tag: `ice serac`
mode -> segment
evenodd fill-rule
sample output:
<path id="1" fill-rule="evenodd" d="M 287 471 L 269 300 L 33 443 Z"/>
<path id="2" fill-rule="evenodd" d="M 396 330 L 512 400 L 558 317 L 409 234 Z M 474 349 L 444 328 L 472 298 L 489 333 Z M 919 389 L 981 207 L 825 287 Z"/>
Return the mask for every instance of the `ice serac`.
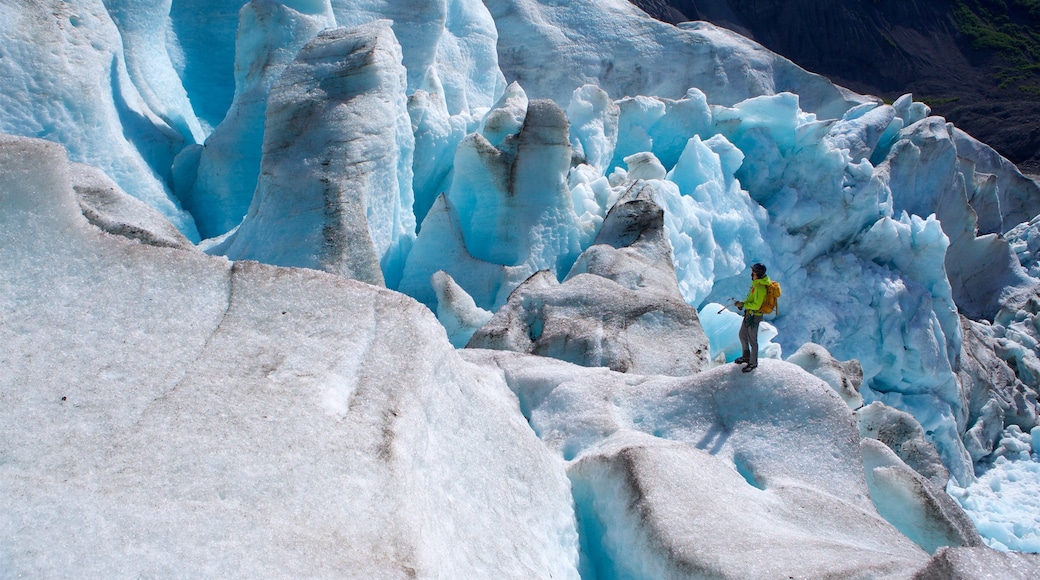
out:
<path id="1" fill-rule="evenodd" d="M 4 3 L 0 29 L 4 53 L 0 63 L 0 75 L 5 89 L 0 92 L 0 133 L 44 138 L 65 145 L 72 160 L 100 168 L 130 194 L 160 211 L 194 242 L 199 238 L 192 217 L 181 209 L 165 184 L 174 155 L 186 144 L 185 136 L 167 122 L 176 123 L 174 116 L 187 123 L 190 116 L 185 108 L 165 110 L 166 120 L 149 106 L 156 101 L 143 98 L 127 68 L 127 57 L 119 31 L 100 0 L 87 0 L 76 3 L 45 0 L 38 2 Z M 141 47 L 141 58 L 148 58 L 148 49 Z"/>
<path id="2" fill-rule="evenodd" d="M 909 575 L 926 563 L 928 555 L 883 519 L 872 505 L 860 458 L 859 437 L 851 410 L 828 385 L 791 364 L 764 359 L 755 373 L 743 374 L 735 364 L 717 367 L 690 377 L 647 377 L 582 368 L 559 361 L 514 353 L 465 349 L 460 354 L 469 361 L 500 368 L 536 432 L 549 447 L 567 461 L 578 517 L 582 549 L 582 571 L 589 577 L 728 578 L 887 576 Z"/>
<path id="3" fill-rule="evenodd" d="M 321 272 L 226 260 L 199 252 L 149 246 L 99 232 L 81 216 L 58 144 L 0 136 L 0 366 L 0 435 L 6 451 L 0 469 L 0 557 L 5 575 L 121 577 L 180 575 L 319 577 L 577 577 L 578 546 L 568 481 L 561 465 L 532 434 L 501 376 L 461 361 L 428 311 L 408 297 Z"/>
<path id="4" fill-rule="evenodd" d="M 751 197 L 769 211 L 769 223 L 782 227 L 787 236 L 774 236 L 769 242 L 780 252 L 775 258 L 805 265 L 819 256 L 834 252 L 890 211 L 889 193 L 874 175 L 870 163 L 863 160 L 853 162 L 853 152 L 846 147 L 855 147 L 859 155 L 869 140 L 869 124 L 861 125 L 848 118 L 837 120 L 820 120 L 805 110 L 801 95 L 782 93 L 777 95 L 756 97 L 713 111 L 717 130 L 741 150 L 744 158 L 735 175 Z"/>
<path id="5" fill-rule="evenodd" d="M 618 100 L 619 117 L 617 131 L 621 137 L 614 151 L 612 166 L 620 166 L 623 158 L 640 152 L 652 152 L 668 170 L 673 168 L 689 139 L 695 136 L 707 139 L 715 132 L 712 114 L 705 95 L 699 88 L 691 88 L 678 101 L 664 97 L 628 96 Z"/>
<path id="6" fill-rule="evenodd" d="M 712 108 L 716 130 L 744 156 L 736 176 L 753 201 L 767 212 L 758 231 L 768 251 L 748 256 L 768 264 L 770 276 L 784 284 L 785 291 L 775 323 L 780 344 L 793 350 L 808 342 L 819 344 L 840 359 L 859 359 L 864 375 L 862 394 L 866 400 L 879 400 L 912 412 L 930 433 L 946 464 L 961 482 L 971 481 L 971 460 L 961 441 L 965 417 L 955 372 L 961 347 L 961 330 L 953 293 L 944 265 L 950 241 L 936 217 L 893 213 L 894 190 L 922 186 L 936 176 L 906 173 L 906 180 L 891 178 L 884 162 L 876 169 L 871 161 L 880 149 L 893 150 L 904 120 L 926 112 L 905 101 L 890 109 L 864 103 L 836 120 L 823 120 L 801 109 L 799 96 L 784 93 L 752 98 L 729 107 Z M 707 300 L 722 304 L 747 292 L 746 263 L 730 264 L 728 277 L 716 275 Z M 743 269 L 735 276 L 733 266 Z"/>
<path id="7" fill-rule="evenodd" d="M 524 281 L 530 274 L 525 267 L 510 267 L 483 261 L 472 256 L 466 247 L 458 221 L 458 213 L 445 195 L 440 195 L 427 214 L 416 242 L 407 258 L 404 276 L 399 287 L 400 291 L 435 309 L 439 300 L 430 279 L 439 271 L 445 271 L 481 307 L 504 303 L 512 289 Z"/>
<path id="8" fill-rule="evenodd" d="M 600 88 L 593 85 L 584 85 L 575 90 L 567 107 L 566 114 L 570 124 L 572 159 L 596 169 L 599 176 L 605 174 L 611 167 L 611 159 L 616 148 L 619 132 L 620 107 Z"/>
<path id="9" fill-rule="evenodd" d="M 767 211 L 751 198 L 735 175 L 745 159 L 744 153 L 724 136 L 716 134 L 705 140 L 694 134 L 687 142 L 675 165 L 669 172 L 665 181 L 657 182 L 660 199 L 666 208 L 666 225 L 673 250 L 676 272 L 683 296 L 690 304 L 701 304 L 714 290 L 717 282 L 742 274 L 756 261 L 775 262 L 770 259 L 772 253 L 763 236 L 768 220 Z M 747 275 L 740 280 L 740 288 L 730 288 L 729 299 L 745 296 Z M 721 302 L 727 303 L 725 289 L 719 288 Z"/>
<path id="10" fill-rule="evenodd" d="M 493 313 L 478 307 L 470 296 L 445 272 L 439 271 L 432 276 L 431 283 L 436 293 L 437 299 L 437 307 L 436 314 L 438 319 L 444 327 L 450 342 L 457 348 L 464 347 L 475 331 L 492 319 Z"/>
<path id="11" fill-rule="evenodd" d="M 1021 265 L 1032 278 L 1040 278 L 1040 214 L 1027 222 L 1022 223 L 1014 227 L 1006 234 L 1006 238 Z"/>
<path id="12" fill-rule="evenodd" d="M 1037 393 L 1025 385 L 1008 362 L 997 353 L 1005 352 L 1006 339 L 1002 337 L 1000 328 L 990 324 L 975 322 L 962 317 L 962 324 L 964 328 L 964 343 L 959 376 L 967 409 L 967 419 L 963 436 L 965 446 L 975 462 L 989 455 L 996 448 L 1005 427 L 1015 425 L 1027 432 L 1037 425 L 1040 411 L 1037 401 Z"/>
<path id="13" fill-rule="evenodd" d="M 578 218 L 567 182 L 571 153 L 567 120 L 561 108 L 550 101 L 528 101 L 522 87 L 511 85 L 484 121 L 483 130 L 467 135 L 455 152 L 454 175 L 448 194 L 434 204 L 425 221 L 406 266 L 400 289 L 431 305 L 433 296 L 429 286 L 430 275 L 439 270 L 447 272 L 484 309 L 494 309 L 503 304 L 511 291 L 532 274 L 544 269 L 559 277 L 565 275 L 592 233 Z M 452 251 L 428 251 L 432 247 L 450 246 Z M 479 273 L 471 270 L 476 263 Z"/>
<path id="14" fill-rule="evenodd" d="M 473 335 L 467 347 L 499 349 L 544 355 L 586 366 L 606 366 L 615 371 L 680 376 L 692 374 L 706 368 L 709 358 L 709 345 L 694 308 L 684 302 L 675 279 L 670 248 L 664 232 L 664 211 L 653 201 L 652 190 L 637 183 L 615 205 L 607 216 L 593 245 L 581 255 L 562 284 L 548 271 L 540 271 L 517 288 L 503 307 Z"/>
<path id="15" fill-rule="evenodd" d="M 645 292 L 649 296 L 662 296 L 682 300 L 672 264 L 671 246 L 664 230 L 664 210 L 655 202 L 653 189 L 640 181 L 631 185 L 628 190 L 614 205 L 604 220 L 592 246 L 582 253 L 568 275 L 568 280 L 582 273 L 594 274 L 611 280 L 630 290 Z"/>
<path id="16" fill-rule="evenodd" d="M 358 27 L 326 30 L 304 48 L 275 84 L 269 97 L 260 180 L 249 212 L 223 252 L 231 259 L 250 259 L 276 265 L 314 268 L 381 285 L 396 287 L 415 233 L 411 204 L 413 138 L 406 106 L 405 71 L 401 64 L 400 48 L 387 21 L 378 21 Z"/>
<path id="17" fill-rule="evenodd" d="M 508 81 L 518 81 L 533 98 L 550 98 L 559 103 L 567 103 L 573 90 L 588 83 L 602 87 L 613 99 L 638 95 L 679 99 L 693 86 L 705 92 L 709 103 L 730 105 L 751 97 L 788 91 L 801 94 L 805 108 L 825 118 L 839 118 L 851 106 L 867 99 L 840 89 L 819 75 L 808 73 L 782 57 L 737 34 L 704 22 L 686 23 L 678 27 L 656 21 L 624 0 L 556 2 L 545 0 L 489 0 L 485 2 L 499 29 L 499 63 Z"/>
<path id="18" fill-rule="evenodd" d="M 981 234 L 998 233 L 1005 234 L 1017 225 L 1035 218 L 1040 212 L 1040 184 L 1026 177 L 1008 160 L 997 153 L 994 149 L 955 127 L 951 127 L 951 135 L 962 163 L 970 164 L 971 170 L 976 176 L 975 183 L 969 182 L 969 199 L 979 218 L 979 230 Z"/>
<path id="19" fill-rule="evenodd" d="M 487 9 L 480 0 L 438 0 L 430 2 L 417 2 L 413 0 L 331 0 L 337 23 L 342 26 L 360 25 L 378 19 L 390 19 L 395 33 L 402 46 L 403 63 L 408 73 L 409 110 L 416 136 L 414 166 L 415 214 L 420 224 L 437 197 L 450 185 L 451 162 L 455 149 L 464 136 L 477 128 L 482 117 L 502 94 L 506 84 L 498 63 L 497 49 L 498 31 Z"/>
<path id="20" fill-rule="evenodd" d="M 514 143 L 508 143 L 514 135 L 504 136 L 502 145 L 494 151 L 484 149 L 480 138 L 474 137 L 476 153 L 501 189 L 483 192 L 464 182 L 460 188 L 453 187 L 449 195 L 460 209 L 464 235 L 471 252 L 476 256 L 487 261 L 512 266 L 527 264 L 534 270 L 548 268 L 559 275 L 567 271 L 580 251 L 579 228 L 566 181 L 571 157 L 567 119 L 562 109 L 552 101 L 529 101 Z M 456 181 L 463 181 L 464 177 L 457 172 Z"/>
<path id="21" fill-rule="evenodd" d="M 1022 269 L 1008 243 L 996 234 L 1003 233 L 1004 214 L 1000 207 L 1000 198 L 1013 179 L 1005 166 L 1000 176 L 976 174 L 979 163 L 964 162 L 958 153 L 966 149 L 978 157 L 979 151 L 958 143 L 953 127 L 940 117 L 928 117 L 903 129 L 878 171 L 891 187 L 895 212 L 903 211 L 920 216 L 936 214 L 950 240 L 950 248 L 945 263 L 958 309 L 970 318 L 992 320 L 1000 308 L 1001 300 L 1009 289 L 1031 287 L 1033 283 Z M 985 220 L 985 229 L 992 233 L 976 237 L 980 233 L 979 220 Z M 1020 204 L 1008 216 L 1022 217 Z M 1018 188 L 1012 191 L 1021 195 L 1024 189 Z M 958 141 L 968 143 L 963 137 Z"/>
<path id="22" fill-rule="evenodd" d="M 246 4 L 240 12 L 236 41 L 234 70 L 235 88 L 234 98 L 223 120 L 206 140 L 200 151 L 186 151 L 181 163 L 188 163 L 186 156 L 197 155 L 196 167 L 187 169 L 175 182 L 175 191 L 187 210 L 192 212 L 202 238 L 212 238 L 226 233 L 240 224 L 247 212 L 256 189 L 260 171 L 268 97 L 275 82 L 301 49 L 322 30 L 336 25 L 327 2 L 313 2 L 316 14 L 300 12 L 282 3 L 269 0 L 255 0 Z"/>

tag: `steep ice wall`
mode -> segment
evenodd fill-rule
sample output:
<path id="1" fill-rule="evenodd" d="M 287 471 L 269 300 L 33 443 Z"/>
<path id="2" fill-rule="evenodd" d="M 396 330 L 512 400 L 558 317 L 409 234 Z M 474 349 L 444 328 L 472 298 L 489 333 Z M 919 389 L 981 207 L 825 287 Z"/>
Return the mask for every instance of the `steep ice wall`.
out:
<path id="1" fill-rule="evenodd" d="M 198 130 L 178 84 L 171 79 L 169 62 L 152 62 L 148 38 L 151 27 L 163 28 L 146 14 L 131 11 L 122 20 L 133 36 L 126 44 L 101 0 L 72 3 L 46 0 L 32 3 L 5 3 L 0 6 L 0 37 L 3 41 L 3 56 L 0 60 L 0 81 L 5 86 L 0 95 L 0 132 L 42 138 L 65 145 L 72 159 L 102 169 L 127 192 L 162 212 L 186 235 L 197 242 L 198 235 L 191 215 L 183 211 L 166 186 L 174 156 Z M 135 79 L 153 89 L 142 96 Z M 133 70 L 128 72 L 128 59 L 133 60 Z"/>
<path id="2" fill-rule="evenodd" d="M 168 13 L 171 33 L 176 39 L 176 53 L 173 57 L 174 63 L 183 81 L 184 87 L 200 122 L 209 132 L 221 122 L 231 105 L 235 92 L 235 47 L 240 8 L 249 0 L 173 0 Z"/>
<path id="3" fill-rule="evenodd" d="M 179 48 L 170 28 L 169 16 L 173 0 L 105 0 L 104 5 L 118 30 L 122 41 L 127 71 L 133 84 L 148 107 L 185 138 L 186 142 L 200 142 L 204 137 L 203 129 L 197 118 L 175 67 L 174 59 L 179 55 Z"/>
<path id="4" fill-rule="evenodd" d="M 506 85 L 499 69 L 496 48 L 498 29 L 484 5 L 478 0 L 437 0 L 430 2 L 417 2 L 413 0 L 330 0 L 339 26 L 354 26 L 380 19 L 389 19 L 402 46 L 403 63 L 408 72 L 408 94 L 421 91 L 436 97 L 449 115 L 467 114 L 477 111 L 485 111 L 493 105 Z"/>
<path id="5" fill-rule="evenodd" d="M 300 50 L 323 29 L 336 26 L 328 3 L 311 6 L 314 13 L 299 12 L 288 6 L 267 0 L 258 0 L 245 5 L 240 12 L 235 49 L 235 95 L 227 114 L 201 147 L 190 147 L 177 160 L 175 191 L 187 210 L 194 214 L 201 237 L 210 238 L 222 235 L 239 225 L 247 212 L 257 188 L 260 172 L 268 98 L 272 87 Z"/>
<path id="6" fill-rule="evenodd" d="M 358 27 L 327 29 L 303 49 L 274 85 L 268 106 L 260 180 L 252 205 L 241 226 L 218 250 L 232 259 L 252 259 L 271 264 L 315 268 L 380 285 L 397 286 L 415 230 L 411 192 L 413 138 L 405 98 L 405 76 L 400 49 L 387 21 L 379 21 Z"/>

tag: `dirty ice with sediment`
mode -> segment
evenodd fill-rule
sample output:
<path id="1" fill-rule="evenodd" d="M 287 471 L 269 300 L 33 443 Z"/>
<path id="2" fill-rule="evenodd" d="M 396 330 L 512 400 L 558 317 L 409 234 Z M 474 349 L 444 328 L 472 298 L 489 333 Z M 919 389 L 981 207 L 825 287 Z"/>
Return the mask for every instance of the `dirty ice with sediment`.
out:
<path id="1" fill-rule="evenodd" d="M 992 150 L 907 95 L 890 104 L 843 89 L 730 31 L 705 23 L 663 24 L 621 0 L 253 1 L 0 1 L 0 576 L 672 578 L 981 576 L 1035 578 L 1040 572 L 1040 426 L 1040 187 Z M 757 261 L 784 287 L 778 310 L 762 323 L 760 368 L 740 373 L 737 310 Z"/>

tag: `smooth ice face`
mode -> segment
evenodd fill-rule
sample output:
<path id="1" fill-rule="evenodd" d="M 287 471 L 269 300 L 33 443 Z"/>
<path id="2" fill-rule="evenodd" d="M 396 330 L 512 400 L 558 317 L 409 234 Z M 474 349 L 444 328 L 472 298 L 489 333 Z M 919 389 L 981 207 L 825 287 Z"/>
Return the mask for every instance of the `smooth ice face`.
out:
<path id="1" fill-rule="evenodd" d="M 332 19 L 329 0 L 258 0 L 254 2 L 246 0 L 174 0 L 168 13 L 174 38 L 165 41 L 176 69 L 183 82 L 192 106 L 207 134 L 215 127 L 225 121 L 242 79 L 249 72 L 235 64 L 249 58 L 250 54 L 236 54 L 241 8 L 247 5 L 257 14 L 269 15 L 280 9 L 290 9 L 298 14 Z M 329 26 L 335 26 L 334 19 Z"/>
<path id="2" fill-rule="evenodd" d="M 411 208 L 411 167 L 413 140 L 404 96 L 405 72 L 400 63 L 400 50 L 387 20 L 356 28 L 327 30 L 305 47 L 276 83 L 269 100 L 261 181 L 251 209 L 224 252 L 232 259 L 253 259 L 278 265 L 310 267 L 396 288 L 415 229 Z"/>
<path id="3" fill-rule="evenodd" d="M 171 80 L 168 60 L 164 64 L 146 38 L 149 27 L 159 26 L 149 10 L 127 14 L 127 24 L 135 33 L 125 50 L 119 31 L 101 1 L 89 0 L 80 3 L 52 2 L 4 5 L 0 28 L 0 38 L 4 38 L 4 58 L 0 60 L 0 77 L 6 80 L 0 99 L 0 133 L 39 137 L 64 144 L 73 160 L 100 168 L 127 192 L 163 213 L 191 240 L 199 240 L 193 219 L 172 199 L 163 181 L 168 175 L 174 156 L 196 128 L 190 122 L 190 108 L 167 82 Z M 150 86 L 157 91 L 173 90 L 143 96 L 133 82 L 139 80 L 158 83 Z M 133 52 L 134 74 L 128 72 L 127 50 Z M 148 68 L 153 57 L 158 59 L 160 70 Z"/>
<path id="4" fill-rule="evenodd" d="M 210 131 L 223 120 L 232 102 L 235 92 L 235 47 L 240 9 L 249 2 L 245 0 L 173 0 L 169 10 L 170 28 L 176 39 L 176 50 L 171 57 L 178 72 L 183 80 L 184 87 L 201 124 Z"/>
<path id="5" fill-rule="evenodd" d="M 241 9 L 235 51 L 235 97 L 223 121 L 206 140 L 200 151 L 194 175 L 178 180 L 176 191 L 186 208 L 194 215 L 201 235 L 205 238 L 221 236 L 240 224 L 249 209 L 260 175 L 265 123 L 269 97 L 272 87 L 300 50 L 322 30 L 336 25 L 330 9 L 307 15 L 275 2 L 250 2 Z"/>
<path id="6" fill-rule="evenodd" d="M 877 440 L 866 438 L 861 441 L 864 468 L 872 502 L 883 516 L 906 536 L 930 553 L 935 553 L 939 548 L 952 546 L 957 547 L 982 545 L 982 540 L 969 518 L 945 491 L 943 487 L 935 485 L 906 464 L 888 447 Z"/>
<path id="7" fill-rule="evenodd" d="M 179 54 L 179 48 L 170 28 L 169 16 L 173 0 L 106 0 L 105 7 L 116 26 L 122 39 L 127 72 L 147 106 L 189 142 L 201 142 L 205 136 L 202 128 L 193 110 L 171 57 Z"/>
<path id="8" fill-rule="evenodd" d="M 427 309 L 402 295 L 320 272 L 225 260 L 193 251 L 154 247 L 99 232 L 80 215 L 61 147 L 44 141 L 0 136 L 0 342 L 1 439 L 6 443 L 0 478 L 4 540 L 0 545 L 4 574 L 32 576 L 334 576 L 393 577 L 410 571 L 422 577 L 577 578 L 578 545 L 568 480 L 561 465 L 535 437 L 501 376 L 462 362 Z"/>

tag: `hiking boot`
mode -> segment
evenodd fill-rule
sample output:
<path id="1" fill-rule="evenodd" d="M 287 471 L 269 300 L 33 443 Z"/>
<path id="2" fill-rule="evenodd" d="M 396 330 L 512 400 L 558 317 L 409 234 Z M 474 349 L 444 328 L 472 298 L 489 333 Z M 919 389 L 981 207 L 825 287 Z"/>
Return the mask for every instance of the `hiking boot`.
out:
<path id="1" fill-rule="evenodd" d="M 757 368 L 757 364 L 747 364 L 741 371 L 746 373 L 751 371 Z"/>
<path id="2" fill-rule="evenodd" d="M 734 360 L 734 364 L 746 364 L 749 362 L 749 358 L 747 357 L 742 356 Z"/>

